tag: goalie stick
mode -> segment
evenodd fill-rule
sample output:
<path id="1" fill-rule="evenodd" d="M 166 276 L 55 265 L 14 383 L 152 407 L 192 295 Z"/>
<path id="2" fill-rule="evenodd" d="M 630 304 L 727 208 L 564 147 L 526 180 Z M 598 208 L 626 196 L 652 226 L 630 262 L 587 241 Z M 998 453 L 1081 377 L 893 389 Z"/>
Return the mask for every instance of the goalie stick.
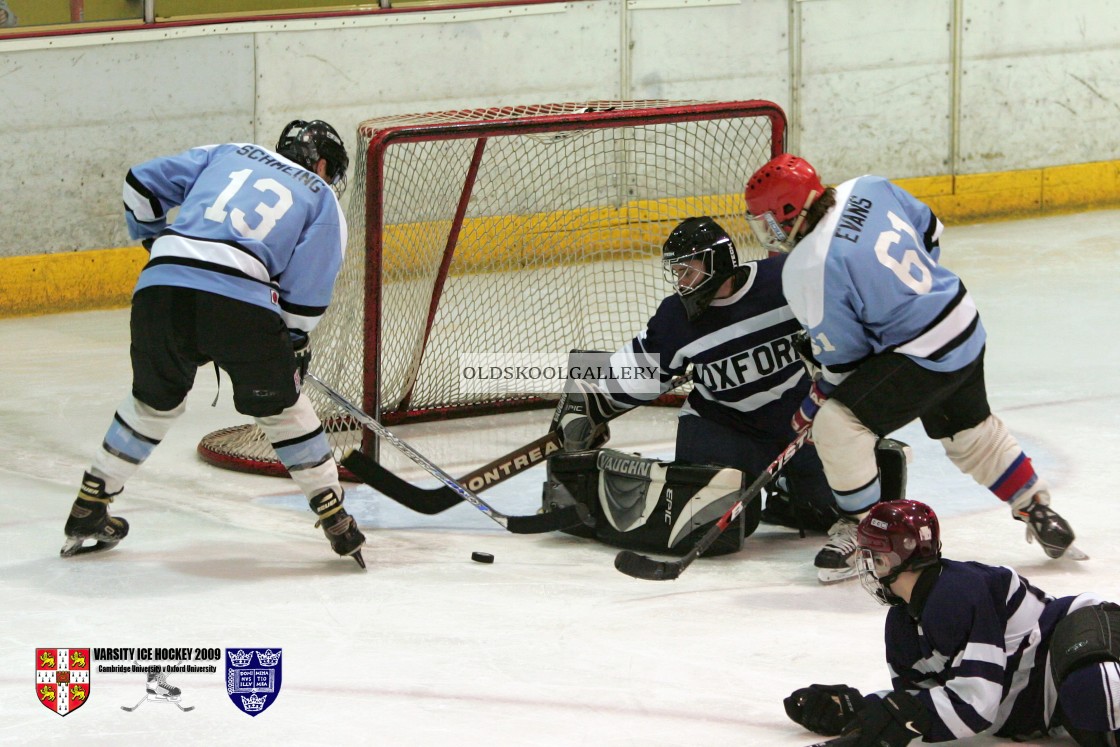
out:
<path id="1" fill-rule="evenodd" d="M 808 440 L 811 429 L 806 428 L 787 446 L 716 523 L 700 538 L 686 555 L 675 561 L 662 561 L 628 550 L 619 551 L 615 559 L 615 568 L 625 574 L 635 578 L 647 580 L 670 580 L 678 578 L 690 564 L 713 544 L 727 527 L 751 501 L 755 500 L 763 489 L 775 478 L 789 461 Z"/>
<path id="2" fill-rule="evenodd" d="M 375 460 L 358 451 L 352 451 L 341 460 L 342 465 L 363 482 L 412 510 L 427 515 L 438 514 L 464 501 L 461 493 L 447 485 L 435 488 L 420 488 L 394 474 Z M 459 484 L 479 493 L 540 463 L 561 447 L 559 436 L 556 431 L 551 431 L 531 442 L 521 446 L 457 480 Z M 672 378 L 666 393 L 673 391 L 691 380 L 691 373 Z M 622 410 L 604 422 L 608 422 L 631 410 Z"/>
<path id="3" fill-rule="evenodd" d="M 578 504 L 545 513 L 523 516 L 508 516 L 498 511 L 483 501 L 473 492 L 458 483 L 449 475 L 369 415 L 353 404 L 314 374 L 308 371 L 306 378 L 312 382 L 325 394 L 360 423 L 391 444 L 420 466 L 504 528 L 513 533 L 524 534 L 544 533 L 577 526 L 587 522 L 588 512 L 585 506 Z"/>

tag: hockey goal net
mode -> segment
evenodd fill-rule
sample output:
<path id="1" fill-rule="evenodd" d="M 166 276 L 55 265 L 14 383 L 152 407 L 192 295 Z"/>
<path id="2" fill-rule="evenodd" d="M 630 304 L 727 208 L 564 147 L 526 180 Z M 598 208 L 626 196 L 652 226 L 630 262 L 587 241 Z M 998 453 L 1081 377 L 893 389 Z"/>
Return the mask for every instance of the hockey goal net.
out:
<path id="1" fill-rule="evenodd" d="M 577 349 L 614 350 L 637 334 L 670 290 L 660 268 L 660 246 L 675 225 L 689 216 L 711 215 L 733 235 L 742 260 L 763 256 L 745 221 L 741 189 L 752 172 L 783 149 L 785 118 L 781 108 L 768 101 L 709 102 L 645 100 L 518 106 L 384 117 L 361 122 L 347 218 L 351 236 L 330 309 L 313 334 L 313 371 L 384 424 L 553 404 L 558 394 L 474 394 L 460 390 L 461 354 L 516 354 Z M 204 459 L 225 468 L 283 475 L 270 444 L 253 424 L 208 433 L 197 448 Z M 337 457 L 364 444 L 361 429 L 318 391 L 308 387 Z"/>

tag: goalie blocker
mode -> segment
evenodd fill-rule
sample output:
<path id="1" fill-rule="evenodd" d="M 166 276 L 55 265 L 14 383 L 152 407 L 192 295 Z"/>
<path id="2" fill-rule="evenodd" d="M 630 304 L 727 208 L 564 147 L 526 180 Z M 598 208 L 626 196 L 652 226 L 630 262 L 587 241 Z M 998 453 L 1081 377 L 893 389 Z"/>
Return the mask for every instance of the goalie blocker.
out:
<path id="1" fill-rule="evenodd" d="M 682 556 L 738 499 L 746 484 L 743 473 L 736 469 L 676 462 L 663 462 L 609 449 L 557 453 L 549 458 L 542 499 L 543 511 L 550 511 L 576 504 L 585 505 L 591 517 L 590 524 L 562 530 L 570 534 L 598 540 L 609 545 L 626 549 Z M 757 529 L 760 515 L 759 501 L 752 501 L 725 530 L 705 554 L 711 556 L 733 553 L 741 549 L 743 540 Z"/>

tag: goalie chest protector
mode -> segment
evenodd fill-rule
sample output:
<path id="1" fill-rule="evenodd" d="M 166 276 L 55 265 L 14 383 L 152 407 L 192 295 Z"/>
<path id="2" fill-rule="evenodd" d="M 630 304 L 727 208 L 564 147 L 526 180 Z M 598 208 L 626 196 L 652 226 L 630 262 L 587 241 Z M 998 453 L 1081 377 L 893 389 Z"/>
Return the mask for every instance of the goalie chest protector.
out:
<path id="1" fill-rule="evenodd" d="M 682 556 L 738 499 L 744 485 L 743 474 L 736 469 L 676 462 L 663 462 L 609 449 L 558 453 L 549 458 L 542 502 L 545 511 L 581 502 L 587 507 L 593 524 L 563 531 L 578 536 L 592 538 L 620 548 Z M 742 546 L 745 525 L 742 511 L 705 554 L 710 556 L 737 552 Z"/>

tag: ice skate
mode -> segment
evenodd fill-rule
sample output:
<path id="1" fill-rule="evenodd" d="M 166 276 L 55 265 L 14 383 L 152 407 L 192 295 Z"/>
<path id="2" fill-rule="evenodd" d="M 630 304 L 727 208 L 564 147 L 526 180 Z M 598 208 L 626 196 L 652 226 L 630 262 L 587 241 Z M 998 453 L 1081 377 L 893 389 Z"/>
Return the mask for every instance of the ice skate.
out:
<path id="1" fill-rule="evenodd" d="M 145 697 L 133 707 L 121 706 L 122 710 L 133 712 L 145 702 L 170 703 L 175 705 L 182 711 L 188 711 L 193 710 L 194 706 L 185 707 L 181 705 L 181 689 L 170 684 L 167 680 L 167 674 L 161 671 L 149 671 L 147 681 Z"/>
<path id="2" fill-rule="evenodd" d="M 106 493 L 104 480 L 86 472 L 83 477 L 82 486 L 74 503 L 64 529 L 66 540 L 60 551 L 61 557 L 70 557 L 82 554 L 105 551 L 111 549 L 127 536 L 129 529 L 128 523 L 125 519 L 109 515 L 107 507 L 113 500 L 114 494 Z M 85 540 L 93 540 L 95 544 L 85 545 Z"/>
<path id="3" fill-rule="evenodd" d="M 354 520 L 342 506 L 344 498 L 339 496 L 332 490 L 327 490 L 310 499 L 310 506 L 319 518 L 316 524 L 317 527 L 321 526 L 334 551 L 341 556 L 351 556 L 363 570 L 366 566 L 361 550 L 366 539 Z"/>
<path id="4" fill-rule="evenodd" d="M 818 571 L 818 580 L 823 583 L 833 583 L 857 576 L 856 559 L 856 532 L 859 521 L 847 516 L 841 516 L 829 530 L 829 539 L 816 556 L 814 564 Z"/>
<path id="5" fill-rule="evenodd" d="M 1049 496 L 1042 492 L 1032 496 L 1031 502 L 1023 508 L 1013 509 L 1013 518 L 1026 524 L 1026 538 L 1029 543 L 1037 540 L 1048 557 L 1055 559 L 1065 557 L 1074 560 L 1086 560 L 1089 556 L 1073 545 L 1075 534 L 1068 522 L 1049 506 Z"/>

